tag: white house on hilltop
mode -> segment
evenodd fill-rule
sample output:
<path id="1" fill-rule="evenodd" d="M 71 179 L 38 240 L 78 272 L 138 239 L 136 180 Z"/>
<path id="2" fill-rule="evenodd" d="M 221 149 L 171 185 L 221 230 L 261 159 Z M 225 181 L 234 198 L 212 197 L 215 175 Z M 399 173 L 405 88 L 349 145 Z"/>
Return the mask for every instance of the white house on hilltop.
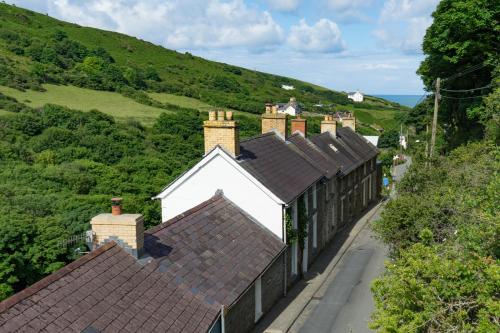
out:
<path id="1" fill-rule="evenodd" d="M 347 97 L 355 102 L 363 102 L 364 96 L 360 91 L 355 91 L 357 92 L 349 92 Z"/>
<path id="2" fill-rule="evenodd" d="M 281 87 L 282 89 L 287 90 L 293 90 L 295 89 L 293 85 L 287 85 L 283 84 Z"/>

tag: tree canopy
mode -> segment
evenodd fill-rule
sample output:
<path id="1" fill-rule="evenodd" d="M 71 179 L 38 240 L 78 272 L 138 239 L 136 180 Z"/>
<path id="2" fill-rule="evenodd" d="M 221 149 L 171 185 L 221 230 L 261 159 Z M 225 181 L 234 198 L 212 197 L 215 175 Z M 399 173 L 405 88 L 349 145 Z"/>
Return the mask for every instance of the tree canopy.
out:
<path id="1" fill-rule="evenodd" d="M 433 14 L 433 22 L 426 32 L 423 42 L 423 51 L 426 57 L 418 69 L 426 88 L 430 92 L 435 91 L 435 82 L 438 77 L 442 79 L 442 84 L 439 119 L 450 148 L 457 146 L 465 142 L 482 138 L 484 133 L 484 128 L 492 119 L 494 114 L 500 113 L 498 104 L 486 106 L 482 98 L 489 94 L 494 94 L 498 87 L 498 81 L 495 81 L 495 68 L 499 67 L 500 29 L 500 7 L 496 1 L 480 0 L 442 0 Z M 418 119 L 417 129 L 421 130 L 426 127 L 421 121 L 428 122 L 430 117 L 421 117 L 424 108 L 429 115 L 432 110 L 433 101 L 425 101 L 423 106 L 415 108 L 410 114 L 409 123 Z"/>

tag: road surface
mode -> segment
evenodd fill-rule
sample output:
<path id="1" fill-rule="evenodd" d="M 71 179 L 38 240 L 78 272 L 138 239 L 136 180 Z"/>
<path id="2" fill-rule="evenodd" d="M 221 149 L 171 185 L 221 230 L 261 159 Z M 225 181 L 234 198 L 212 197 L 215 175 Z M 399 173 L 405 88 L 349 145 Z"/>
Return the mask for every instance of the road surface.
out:
<path id="1" fill-rule="evenodd" d="M 387 248 L 375 239 L 368 224 L 358 235 L 339 265 L 326 282 L 324 290 L 314 297 L 292 327 L 291 332 L 311 333 L 334 332 L 350 332 L 354 333 L 371 332 L 367 326 L 371 314 L 374 308 L 372 297 L 370 290 L 371 281 L 380 275 L 384 269 L 384 262 L 387 258 Z M 377 219 L 379 215 L 377 213 L 372 220 Z"/>

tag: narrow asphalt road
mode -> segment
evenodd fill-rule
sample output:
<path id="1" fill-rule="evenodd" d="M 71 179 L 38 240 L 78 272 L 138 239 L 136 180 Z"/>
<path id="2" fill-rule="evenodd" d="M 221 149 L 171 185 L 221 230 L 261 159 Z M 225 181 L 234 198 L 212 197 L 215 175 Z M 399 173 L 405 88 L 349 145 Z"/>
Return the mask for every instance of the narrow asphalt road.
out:
<path id="1" fill-rule="evenodd" d="M 370 222 L 361 230 L 338 266 L 327 279 L 324 286 L 316 294 L 295 322 L 289 332 L 312 333 L 340 332 L 355 333 L 372 332 L 367 326 L 374 309 L 374 305 L 370 288 L 372 281 L 384 272 L 384 263 L 387 258 L 388 250 L 381 242 L 374 237 L 369 224 L 379 218 L 383 207 L 372 217 Z M 407 162 L 394 168 L 393 172 L 396 182 L 399 182 L 411 163 L 409 156 Z"/>
<path id="2" fill-rule="evenodd" d="M 384 245 L 374 238 L 369 224 L 360 232 L 339 265 L 325 283 L 325 287 L 319 291 L 304 310 L 289 332 L 313 333 L 334 332 L 350 332 L 354 333 L 371 332 L 367 327 L 374 306 L 370 289 L 371 281 L 380 275 L 384 269 L 384 262 L 387 257 L 387 250 Z M 378 212 L 371 220 L 376 220 L 379 216 Z"/>

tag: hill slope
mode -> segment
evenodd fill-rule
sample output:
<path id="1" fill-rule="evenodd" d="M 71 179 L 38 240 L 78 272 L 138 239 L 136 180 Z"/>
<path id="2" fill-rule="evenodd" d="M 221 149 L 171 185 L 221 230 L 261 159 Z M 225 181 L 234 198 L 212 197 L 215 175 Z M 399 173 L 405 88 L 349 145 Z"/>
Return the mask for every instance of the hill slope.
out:
<path id="1" fill-rule="evenodd" d="M 143 102 L 151 104 L 151 97 L 137 92 L 142 91 L 172 94 L 194 98 L 214 107 L 226 107 L 254 113 L 261 113 L 265 102 L 283 102 L 293 95 L 310 111 L 326 112 L 313 106 L 318 103 L 349 108 L 355 107 L 344 93 L 340 93 L 294 79 L 258 72 L 221 63 L 206 60 L 187 53 L 183 54 L 123 34 L 85 27 L 57 20 L 47 16 L 20 8 L 0 3 L 0 71 L 7 74 L 0 79 L 0 84 L 20 89 L 44 90 L 42 84 L 46 83 L 72 85 L 98 90 L 116 91 Z M 397 104 L 374 98 L 367 98 L 367 102 L 356 105 L 356 109 L 398 111 L 401 107 Z M 282 84 L 293 85 L 296 90 L 288 91 L 281 88 Z"/>

